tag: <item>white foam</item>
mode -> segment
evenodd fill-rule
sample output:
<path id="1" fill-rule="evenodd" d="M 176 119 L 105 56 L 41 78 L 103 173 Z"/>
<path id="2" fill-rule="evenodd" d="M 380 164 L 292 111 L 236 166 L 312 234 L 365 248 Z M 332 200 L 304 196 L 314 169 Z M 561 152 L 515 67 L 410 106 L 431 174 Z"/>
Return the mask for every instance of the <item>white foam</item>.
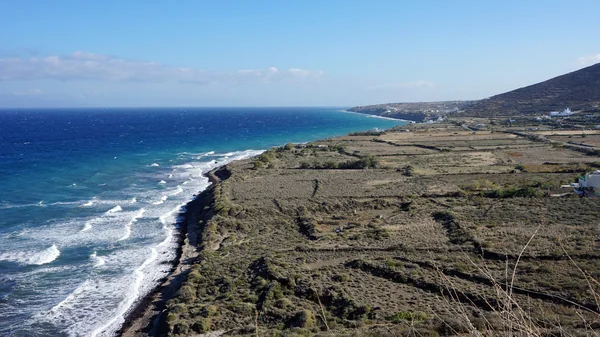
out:
<path id="1" fill-rule="evenodd" d="M 64 333 L 70 336 L 113 336 L 123 322 L 128 310 L 169 272 L 169 266 L 163 263 L 176 257 L 177 243 L 174 236 L 176 217 L 180 210 L 192 196 L 208 186 L 208 179 L 202 174 L 233 160 L 248 158 L 260 154 L 260 149 L 228 153 L 229 159 L 220 154 L 198 160 L 190 154 L 185 155 L 171 164 L 161 164 L 167 170 L 167 174 L 143 172 L 143 179 L 150 179 L 150 185 L 170 174 L 168 188 L 157 193 L 156 189 L 142 185 L 125 186 L 125 190 L 118 191 L 120 195 L 128 195 L 127 199 L 120 200 L 113 191 L 109 191 L 93 203 L 99 214 L 85 217 L 89 212 L 82 212 L 82 217 L 60 222 L 50 222 L 29 236 L 45 247 L 54 243 L 61 247 L 93 247 L 86 268 L 90 269 L 68 284 L 52 285 L 53 298 L 50 305 L 40 309 L 33 321 L 39 320 L 64 327 Z M 115 244 L 116 240 L 136 239 L 135 244 Z M 133 207 L 131 200 L 134 195 L 140 207 Z M 47 308 L 59 302 L 51 313 Z M 116 210 L 116 205 L 123 205 L 123 209 Z M 82 205 L 87 200 L 81 200 L 76 205 Z M 80 232 L 83 222 L 85 231 Z M 141 207 L 146 211 L 141 216 Z"/>
<path id="2" fill-rule="evenodd" d="M 130 201 L 130 203 L 136 203 L 137 201 L 136 197 L 133 197 Z"/>
<path id="3" fill-rule="evenodd" d="M 175 168 L 180 169 L 193 169 L 194 167 L 193 165 L 188 163 L 189 164 L 178 165 L 174 166 Z"/>
<path id="4" fill-rule="evenodd" d="M 82 227 L 81 232 L 85 232 L 91 230 L 93 226 L 92 225 L 90 221 L 86 221 L 86 224 L 85 222 L 83 229 Z"/>
<path id="5" fill-rule="evenodd" d="M 80 285 L 64 299 L 61 301 L 56 305 L 50 309 L 50 313 L 55 313 L 64 307 L 71 306 L 69 305 L 75 298 L 75 297 L 84 291 L 86 287 L 88 287 L 90 282 L 86 280 Z M 91 255 L 95 255 L 95 251 L 94 253 Z"/>
<path id="6" fill-rule="evenodd" d="M 105 265 L 105 263 L 106 263 L 104 258 L 97 256 L 97 254 L 95 250 L 90 256 L 90 260 L 91 258 L 94 262 L 95 260 L 94 267 L 99 267 Z"/>
<path id="7" fill-rule="evenodd" d="M 0 254 L 0 260 L 9 261 L 17 263 L 24 265 L 40 265 L 47 264 L 57 259 L 60 255 L 60 250 L 54 244 L 48 248 L 44 250 L 39 252 L 29 251 L 19 251 Z"/>
<path id="8" fill-rule="evenodd" d="M 149 166 L 153 167 L 159 167 L 159 164 L 158 163 L 154 163 Z"/>
<path id="9" fill-rule="evenodd" d="M 118 205 L 114 207 L 113 208 L 106 212 L 106 214 L 113 214 L 117 212 L 122 211 L 122 209 L 120 205 Z"/>
<path id="10" fill-rule="evenodd" d="M 93 206 L 94 203 L 93 200 L 91 200 L 81 205 L 80 207 L 89 207 Z"/>
<path id="11" fill-rule="evenodd" d="M 105 332 L 114 324 L 116 323 L 120 325 L 123 320 L 124 322 L 124 315 L 139 297 L 143 279 L 144 277 L 143 269 L 157 259 L 158 254 L 155 248 L 151 248 L 151 254 L 139 267 L 134 270 L 134 281 L 130 288 L 130 290 L 127 295 L 119 304 L 117 308 L 117 314 L 115 315 L 107 322 L 100 327 L 95 329 L 89 336 L 94 337 Z"/>
<path id="12" fill-rule="evenodd" d="M 152 201 L 152 205 L 159 205 L 164 203 L 168 198 L 168 196 L 167 195 L 163 195 L 159 201 L 153 202 Z"/>
<path id="13" fill-rule="evenodd" d="M 158 184 L 166 184 L 166 181 L 162 180 L 158 182 L 160 183 Z"/>
<path id="14" fill-rule="evenodd" d="M 167 196 L 171 197 L 183 193 L 183 190 L 181 186 L 177 186 L 177 188 L 175 190 L 171 191 L 168 193 L 167 192 Z"/>
<path id="15" fill-rule="evenodd" d="M 18 205 L 11 204 L 0 206 L 0 209 L 23 208 L 24 207 L 43 207 L 61 205 L 71 205 L 78 204 L 82 201 L 70 202 L 55 202 L 47 204 L 43 200 L 37 203 L 27 204 L 16 204 Z"/>
<path id="16" fill-rule="evenodd" d="M 140 209 L 126 225 L 125 228 L 125 233 L 122 237 L 117 240 L 120 241 L 128 239 L 131 235 L 131 228 L 134 223 L 138 221 L 136 220 L 141 217 L 144 214 L 145 210 L 146 209 Z"/>

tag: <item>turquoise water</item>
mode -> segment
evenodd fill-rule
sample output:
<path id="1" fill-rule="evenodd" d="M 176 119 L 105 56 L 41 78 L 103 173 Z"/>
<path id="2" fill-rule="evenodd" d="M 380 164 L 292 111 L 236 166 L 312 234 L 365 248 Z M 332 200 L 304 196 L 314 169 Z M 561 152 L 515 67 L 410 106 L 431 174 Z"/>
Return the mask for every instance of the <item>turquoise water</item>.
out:
<path id="1" fill-rule="evenodd" d="M 173 235 L 181 206 L 209 184 L 202 174 L 229 161 L 253 156 L 268 148 L 290 142 L 305 142 L 373 128 L 389 128 L 404 122 L 344 112 L 333 108 L 195 108 L 191 109 L 141 108 L 137 109 L 76 109 L 0 110 L 0 323 L 0 335 L 23 336 L 91 336 L 112 335 L 123 321 L 123 317 L 136 301 L 154 287 L 168 272 L 170 265 L 163 263 L 175 257 L 176 244 Z"/>

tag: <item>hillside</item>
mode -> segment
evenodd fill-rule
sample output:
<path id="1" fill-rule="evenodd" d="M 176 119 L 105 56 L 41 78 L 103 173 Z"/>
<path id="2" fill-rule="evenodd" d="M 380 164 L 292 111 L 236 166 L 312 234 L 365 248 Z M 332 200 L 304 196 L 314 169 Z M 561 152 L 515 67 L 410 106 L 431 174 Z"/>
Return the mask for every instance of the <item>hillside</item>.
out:
<path id="1" fill-rule="evenodd" d="M 583 110 L 598 110 L 600 106 L 600 63 L 532 85 L 490 97 L 486 99 L 471 101 L 454 101 L 403 103 L 392 103 L 351 107 L 349 111 L 387 117 L 403 119 L 420 122 L 453 113 L 463 116 L 476 117 L 493 117 L 538 114 L 547 114 L 551 111 L 560 111 L 567 107 L 574 111 Z"/>
<path id="2" fill-rule="evenodd" d="M 491 117 L 498 116 L 508 116 L 522 114 L 546 114 L 551 111 L 559 111 L 567 107 L 574 111 L 596 109 L 600 104 L 600 63 L 535 84 L 491 97 L 487 99 L 477 101 L 466 108 L 462 115 L 467 116 Z"/>

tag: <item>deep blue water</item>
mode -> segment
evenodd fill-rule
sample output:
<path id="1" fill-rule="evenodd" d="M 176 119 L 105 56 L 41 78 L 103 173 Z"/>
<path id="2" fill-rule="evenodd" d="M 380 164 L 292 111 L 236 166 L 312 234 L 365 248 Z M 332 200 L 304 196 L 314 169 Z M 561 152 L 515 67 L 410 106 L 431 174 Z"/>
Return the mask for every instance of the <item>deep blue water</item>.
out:
<path id="1" fill-rule="evenodd" d="M 403 122 L 343 112 L 332 108 L 140 108 L 136 109 L 56 109 L 0 110 L 0 323 L 0 335 L 21 336 L 82 336 L 111 335 L 123 321 L 123 316 L 136 300 L 150 290 L 168 271 L 168 266 L 161 262 L 173 258 L 176 246 L 172 234 L 179 208 L 209 184 L 201 174 L 231 160 L 250 157 L 267 148 L 290 142 L 304 142 L 374 128 L 390 128 Z"/>

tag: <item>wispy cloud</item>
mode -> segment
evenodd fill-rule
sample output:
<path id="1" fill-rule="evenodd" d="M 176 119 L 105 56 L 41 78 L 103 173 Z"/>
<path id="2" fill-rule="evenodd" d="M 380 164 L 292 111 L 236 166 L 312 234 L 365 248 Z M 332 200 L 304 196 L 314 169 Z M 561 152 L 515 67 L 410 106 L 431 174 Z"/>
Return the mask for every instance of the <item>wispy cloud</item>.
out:
<path id="1" fill-rule="evenodd" d="M 595 64 L 600 62 L 600 53 L 592 55 L 585 55 L 578 58 L 578 61 L 580 65 L 587 66 Z"/>
<path id="2" fill-rule="evenodd" d="M 430 88 L 435 86 L 433 82 L 424 80 L 417 80 L 419 81 L 407 82 L 402 82 L 387 84 L 373 86 L 368 89 L 372 90 L 397 90 L 409 88 Z"/>
<path id="3" fill-rule="evenodd" d="M 35 88 L 37 89 L 32 89 L 21 91 L 15 91 L 11 92 L 11 95 L 16 96 L 37 96 L 42 95 L 45 93 L 40 89 L 39 89 Z"/>
<path id="4" fill-rule="evenodd" d="M 0 58 L 0 81 L 21 80 L 56 80 L 63 81 L 90 80 L 124 82 L 129 81 L 152 82 L 165 82 L 169 81 L 205 84 L 219 82 L 270 82 L 296 80 L 316 79 L 322 76 L 324 72 L 293 68 L 282 70 L 275 68 L 243 70 L 228 72 L 215 72 L 192 68 L 177 67 L 151 62 L 128 60 L 106 55 L 81 52 L 76 52 L 65 56 L 56 56 L 21 58 L 17 57 L 7 58 Z"/>

